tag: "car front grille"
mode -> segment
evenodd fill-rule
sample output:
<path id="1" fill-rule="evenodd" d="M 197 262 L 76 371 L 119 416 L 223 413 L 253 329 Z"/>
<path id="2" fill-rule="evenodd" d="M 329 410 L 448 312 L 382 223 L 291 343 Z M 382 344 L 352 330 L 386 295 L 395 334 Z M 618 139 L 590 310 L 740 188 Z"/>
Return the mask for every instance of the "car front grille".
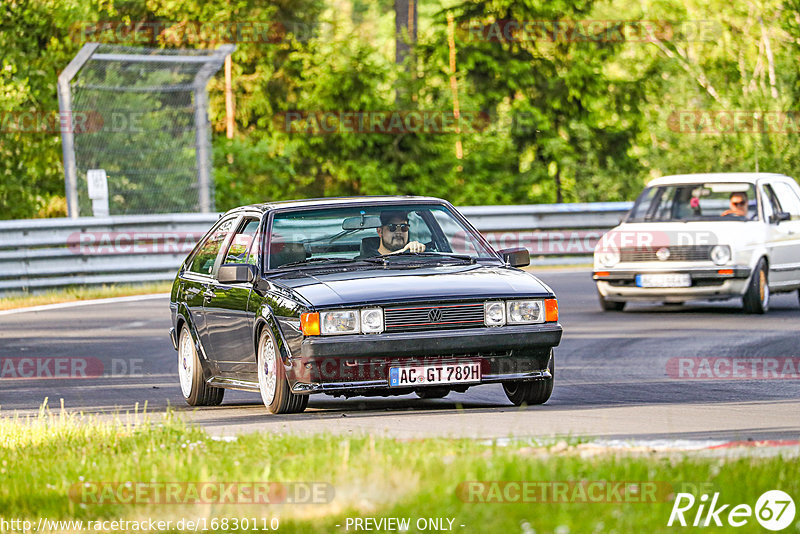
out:
<path id="1" fill-rule="evenodd" d="M 620 262 L 645 262 L 668 261 L 706 261 L 710 260 L 710 252 L 714 245 L 692 245 L 689 246 L 649 247 L 633 248 L 622 248 L 620 252 Z M 669 252 L 668 258 L 662 260 L 658 256 L 658 251 L 666 248 Z"/>
<path id="2" fill-rule="evenodd" d="M 453 304 L 425 304 L 384 308 L 385 332 L 391 332 L 469 328 L 484 326 L 484 303 Z"/>

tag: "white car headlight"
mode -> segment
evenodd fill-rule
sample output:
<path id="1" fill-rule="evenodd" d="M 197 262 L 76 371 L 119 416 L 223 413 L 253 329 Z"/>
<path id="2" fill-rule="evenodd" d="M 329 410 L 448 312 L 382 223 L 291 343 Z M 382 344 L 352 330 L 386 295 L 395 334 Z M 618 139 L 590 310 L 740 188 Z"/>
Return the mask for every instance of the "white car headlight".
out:
<path id="1" fill-rule="evenodd" d="M 543 301 L 539 300 L 521 300 L 517 301 L 508 301 L 506 304 L 506 315 L 508 324 L 527 324 L 544 322 L 544 310 Z"/>
<path id="2" fill-rule="evenodd" d="M 493 301 L 484 303 L 485 323 L 486 326 L 503 326 L 506 322 L 506 308 L 503 302 L 499 301 Z"/>
<path id="3" fill-rule="evenodd" d="M 710 257 L 713 262 L 717 265 L 723 265 L 727 263 L 731 260 L 731 251 L 729 246 L 725 245 L 715 245 L 710 252 Z"/>
<path id="4" fill-rule="evenodd" d="M 618 250 L 614 249 L 609 249 L 603 251 L 599 253 L 599 259 L 601 264 L 607 267 L 612 267 L 620 262 L 620 254 Z"/>
<path id="5" fill-rule="evenodd" d="M 380 333 L 384 331 L 384 319 L 383 310 L 380 308 L 370 308 L 360 310 L 361 330 L 364 333 Z"/>
<path id="6" fill-rule="evenodd" d="M 360 332 L 359 310 L 337 310 L 335 311 L 320 312 L 320 318 L 321 334 L 326 335 L 351 334 Z"/>

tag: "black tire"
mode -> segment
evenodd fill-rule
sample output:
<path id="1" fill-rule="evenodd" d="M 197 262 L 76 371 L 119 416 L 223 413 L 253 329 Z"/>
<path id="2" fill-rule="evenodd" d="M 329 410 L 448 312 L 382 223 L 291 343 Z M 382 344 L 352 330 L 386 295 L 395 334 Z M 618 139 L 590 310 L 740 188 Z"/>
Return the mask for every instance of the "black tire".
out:
<path id="1" fill-rule="evenodd" d="M 625 302 L 611 301 L 605 299 L 602 295 L 598 293 L 599 302 L 602 310 L 607 311 L 623 311 L 625 307 L 626 303 Z"/>
<path id="2" fill-rule="evenodd" d="M 428 387 L 430 388 L 427 388 L 415 390 L 417 396 L 422 399 L 430 399 L 443 398 L 447 396 L 450 392 L 449 388 Z"/>
<path id="3" fill-rule="evenodd" d="M 187 325 L 184 323 L 181 328 L 178 345 L 178 371 L 182 394 L 186 402 L 191 406 L 215 406 L 222 403 L 225 389 L 209 386 L 204 379 L 202 366 L 198 356 L 194 341 Z"/>
<path id="4" fill-rule="evenodd" d="M 552 350 L 551 350 L 548 368 L 552 376 L 548 379 L 540 379 L 528 381 L 503 382 L 503 388 L 506 395 L 511 402 L 517 406 L 525 404 L 530 405 L 535 405 L 542 404 L 548 401 L 552 393 L 554 384 L 554 355 Z"/>
<path id="5" fill-rule="evenodd" d="M 269 411 L 274 414 L 302 413 L 308 405 L 308 395 L 299 395 L 292 393 L 289 387 L 279 350 L 268 325 L 262 329 L 257 351 L 258 381 L 262 400 Z M 274 371 L 274 387 L 271 383 L 270 375 Z"/>
<path id="6" fill-rule="evenodd" d="M 761 258 L 758 263 L 752 275 L 746 291 L 743 297 L 743 306 L 746 313 L 753 314 L 763 314 L 767 312 L 769 308 L 769 301 L 770 295 L 768 281 L 768 271 L 767 264 L 764 258 Z"/>

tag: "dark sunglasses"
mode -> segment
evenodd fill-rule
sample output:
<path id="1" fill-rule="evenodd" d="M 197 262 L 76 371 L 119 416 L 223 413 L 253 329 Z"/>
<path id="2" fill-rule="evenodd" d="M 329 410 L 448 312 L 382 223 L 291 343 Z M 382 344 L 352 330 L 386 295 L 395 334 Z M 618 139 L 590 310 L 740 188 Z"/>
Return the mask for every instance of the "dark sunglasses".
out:
<path id="1" fill-rule="evenodd" d="M 741 201 L 739 202 L 733 202 L 732 205 L 735 206 L 743 206 L 747 203 L 745 201 Z"/>
<path id="2" fill-rule="evenodd" d="M 402 224 L 395 224 L 394 223 L 385 225 L 389 230 L 391 232 L 395 232 L 398 228 L 403 232 L 407 232 L 409 229 L 409 224 L 404 223 Z"/>

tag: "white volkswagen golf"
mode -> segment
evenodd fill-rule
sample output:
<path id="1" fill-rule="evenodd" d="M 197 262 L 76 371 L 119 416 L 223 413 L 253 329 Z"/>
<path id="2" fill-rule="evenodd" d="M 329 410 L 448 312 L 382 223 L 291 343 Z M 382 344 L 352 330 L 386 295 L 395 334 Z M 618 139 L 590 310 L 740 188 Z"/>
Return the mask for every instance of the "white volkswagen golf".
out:
<path id="1" fill-rule="evenodd" d="M 762 314 L 768 310 L 770 293 L 797 291 L 800 287 L 800 187 L 794 179 L 783 175 L 762 173 L 721 173 L 666 176 L 651 181 L 638 198 L 623 222 L 602 237 L 595 248 L 593 278 L 596 282 L 601 307 L 605 310 L 622 310 L 628 301 L 659 301 L 667 303 L 680 303 L 690 300 L 715 300 L 742 298 L 745 311 Z"/>

